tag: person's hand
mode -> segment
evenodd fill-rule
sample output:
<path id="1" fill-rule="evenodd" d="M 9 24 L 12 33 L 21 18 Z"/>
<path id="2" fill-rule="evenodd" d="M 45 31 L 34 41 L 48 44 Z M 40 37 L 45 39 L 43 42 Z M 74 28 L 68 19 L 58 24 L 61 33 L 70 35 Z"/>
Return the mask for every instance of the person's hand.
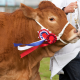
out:
<path id="1" fill-rule="evenodd" d="M 77 5 L 77 1 L 75 2 L 73 2 L 68 5 L 68 6 L 64 8 L 64 12 L 67 13 L 73 13 L 78 6 Z"/>

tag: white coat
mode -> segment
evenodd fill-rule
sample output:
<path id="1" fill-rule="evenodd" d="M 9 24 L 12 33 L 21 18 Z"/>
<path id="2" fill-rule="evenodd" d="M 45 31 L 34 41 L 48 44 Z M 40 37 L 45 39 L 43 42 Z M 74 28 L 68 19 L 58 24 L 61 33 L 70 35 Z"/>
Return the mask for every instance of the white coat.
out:
<path id="1" fill-rule="evenodd" d="M 66 65 L 73 59 L 75 58 L 80 50 L 80 40 L 76 41 L 78 42 L 72 44 L 70 43 L 61 49 L 62 50 L 57 51 L 53 57 L 51 57 L 50 62 L 51 78 L 55 75 Z M 60 8 L 68 6 L 71 2 L 75 2 L 76 0 L 62 0 L 64 1 L 60 0 L 63 2 L 61 4 L 57 5 L 57 3 L 53 2 L 56 0 L 51 1 L 54 3 L 55 3 L 56 6 Z M 75 28 L 75 23 L 74 19 L 75 17 L 75 13 L 72 13 L 72 23 L 71 23 Z M 70 13 L 68 13 L 67 18 L 70 23 L 70 17 L 71 19 L 70 14 Z M 78 5 L 78 6 L 79 12 L 80 10 L 80 5 Z M 80 4 L 80 0 L 77 0 L 78 3 L 79 4 Z M 80 17 L 79 18 L 79 25 L 80 23 Z M 79 17 L 80 16 L 80 12 L 79 13 Z M 57 2 L 58 2 L 58 1 L 57 0 Z"/>

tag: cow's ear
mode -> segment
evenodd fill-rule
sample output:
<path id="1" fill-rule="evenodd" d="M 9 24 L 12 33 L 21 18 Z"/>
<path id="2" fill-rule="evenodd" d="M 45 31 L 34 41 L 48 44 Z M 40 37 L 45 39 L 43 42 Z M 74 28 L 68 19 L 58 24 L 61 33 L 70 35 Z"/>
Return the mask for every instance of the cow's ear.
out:
<path id="1" fill-rule="evenodd" d="M 36 13 L 35 9 L 32 8 L 25 5 L 21 3 L 21 5 L 20 6 L 23 12 L 26 17 L 35 19 L 36 15 L 37 17 L 37 11 Z"/>

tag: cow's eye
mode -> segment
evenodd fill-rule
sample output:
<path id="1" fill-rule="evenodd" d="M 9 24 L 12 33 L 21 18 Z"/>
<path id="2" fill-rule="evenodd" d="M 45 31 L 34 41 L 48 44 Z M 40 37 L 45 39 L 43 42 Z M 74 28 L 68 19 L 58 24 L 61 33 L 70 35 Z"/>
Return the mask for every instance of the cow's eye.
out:
<path id="1" fill-rule="evenodd" d="M 50 21 L 54 21 L 54 18 L 49 18 Z"/>

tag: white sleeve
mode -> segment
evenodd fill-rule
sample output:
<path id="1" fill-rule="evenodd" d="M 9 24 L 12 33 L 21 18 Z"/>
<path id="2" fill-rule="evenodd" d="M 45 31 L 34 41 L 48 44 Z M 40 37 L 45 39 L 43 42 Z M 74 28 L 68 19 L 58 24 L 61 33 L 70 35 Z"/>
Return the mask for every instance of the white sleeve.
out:
<path id="1" fill-rule="evenodd" d="M 54 4 L 61 9 L 66 6 L 66 0 L 52 0 L 53 5 Z"/>
<path id="2" fill-rule="evenodd" d="M 67 0 L 62 0 L 62 2 L 60 6 L 60 8 L 66 7 L 67 5 Z"/>
<path id="3" fill-rule="evenodd" d="M 80 30 L 80 0 L 77 1 L 78 7 L 78 18 L 79 28 Z"/>

